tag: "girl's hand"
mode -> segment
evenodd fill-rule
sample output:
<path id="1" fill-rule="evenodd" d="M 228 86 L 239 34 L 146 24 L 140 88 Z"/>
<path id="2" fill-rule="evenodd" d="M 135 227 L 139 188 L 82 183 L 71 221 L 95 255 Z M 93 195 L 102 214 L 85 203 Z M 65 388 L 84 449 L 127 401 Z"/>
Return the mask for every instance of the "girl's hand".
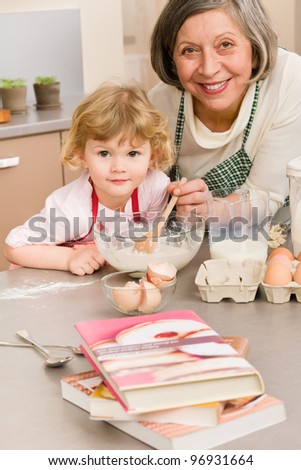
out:
<path id="1" fill-rule="evenodd" d="M 208 191 L 208 187 L 204 181 L 200 179 L 195 179 L 187 182 L 179 186 L 177 182 L 170 183 L 167 189 L 170 194 L 174 195 L 179 196 L 176 206 L 178 211 L 185 212 L 189 212 L 193 211 L 197 214 L 205 218 L 207 217 L 207 213 L 206 192 Z"/>
<path id="2" fill-rule="evenodd" d="M 95 245 L 75 245 L 74 249 L 70 249 L 70 253 L 68 261 L 68 270 L 72 273 L 81 276 L 87 274 L 91 274 L 105 264 L 106 262 Z"/>

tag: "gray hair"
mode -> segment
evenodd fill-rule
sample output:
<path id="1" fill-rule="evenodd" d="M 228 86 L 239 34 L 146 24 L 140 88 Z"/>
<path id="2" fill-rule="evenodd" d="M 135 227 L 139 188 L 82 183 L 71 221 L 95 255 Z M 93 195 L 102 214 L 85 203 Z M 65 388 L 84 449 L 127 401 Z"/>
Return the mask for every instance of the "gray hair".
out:
<path id="1" fill-rule="evenodd" d="M 172 58 L 178 32 L 183 24 L 188 18 L 197 14 L 216 9 L 222 9 L 234 20 L 241 31 L 251 43 L 253 54 L 253 59 L 256 64 L 249 81 L 249 83 L 266 78 L 271 72 L 275 65 L 277 57 L 278 40 L 277 35 L 272 26 L 270 18 L 261 0 L 169 0 L 159 16 L 153 31 L 151 39 L 151 62 L 153 68 L 161 80 L 166 83 L 177 87 L 181 89 L 182 87 L 175 69 Z"/>

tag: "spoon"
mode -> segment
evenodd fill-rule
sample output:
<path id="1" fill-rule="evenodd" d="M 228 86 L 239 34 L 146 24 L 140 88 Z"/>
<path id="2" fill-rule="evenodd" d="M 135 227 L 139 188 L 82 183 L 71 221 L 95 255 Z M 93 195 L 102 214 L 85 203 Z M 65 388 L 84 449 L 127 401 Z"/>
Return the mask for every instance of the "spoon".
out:
<path id="1" fill-rule="evenodd" d="M 161 219 L 156 228 L 144 235 L 144 240 L 140 241 L 136 241 L 132 252 L 138 251 L 136 252 L 152 253 L 156 245 L 153 240 L 154 235 L 159 236 L 162 229 L 167 219 L 175 205 L 177 201 L 179 196 L 173 195 L 170 200 L 163 213 Z M 177 185 L 181 185 L 187 182 L 187 179 L 183 176 Z"/>
<path id="2" fill-rule="evenodd" d="M 83 355 L 82 351 L 79 347 L 75 347 L 70 345 L 43 345 L 43 347 L 53 349 L 68 349 L 72 351 L 75 355 Z M 31 344 L 27 344 L 19 343 L 4 341 L 0 341 L 0 346 L 22 347 L 28 348 L 32 348 L 35 347 Z"/>
<path id="3" fill-rule="evenodd" d="M 73 356 L 58 357 L 51 354 L 52 353 L 38 343 L 33 339 L 30 336 L 27 330 L 21 330 L 16 333 L 17 335 L 18 336 L 24 340 L 29 343 L 41 352 L 47 357 L 46 361 L 43 363 L 47 366 L 52 367 L 58 367 L 62 366 L 66 363 L 73 359 Z"/>

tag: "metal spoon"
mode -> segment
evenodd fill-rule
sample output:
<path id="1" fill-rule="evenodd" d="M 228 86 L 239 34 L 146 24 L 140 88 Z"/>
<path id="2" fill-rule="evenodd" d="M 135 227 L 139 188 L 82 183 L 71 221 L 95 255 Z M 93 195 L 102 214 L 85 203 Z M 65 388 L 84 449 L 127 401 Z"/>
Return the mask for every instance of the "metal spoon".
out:
<path id="1" fill-rule="evenodd" d="M 43 347 L 53 349 L 68 349 L 72 351 L 75 355 L 83 355 L 82 351 L 79 347 L 75 347 L 70 345 L 43 345 Z M 19 343 L 4 341 L 0 341 L 0 346 L 4 346 L 32 348 L 35 347 L 31 344 L 27 344 Z"/>
<path id="2" fill-rule="evenodd" d="M 59 357 L 52 355 L 51 352 L 38 343 L 33 339 L 30 336 L 27 330 L 21 330 L 17 332 L 16 331 L 17 337 L 18 336 L 24 340 L 32 345 L 45 355 L 47 358 L 44 364 L 47 366 L 52 367 L 58 367 L 62 366 L 66 363 L 73 359 L 73 356 Z"/>

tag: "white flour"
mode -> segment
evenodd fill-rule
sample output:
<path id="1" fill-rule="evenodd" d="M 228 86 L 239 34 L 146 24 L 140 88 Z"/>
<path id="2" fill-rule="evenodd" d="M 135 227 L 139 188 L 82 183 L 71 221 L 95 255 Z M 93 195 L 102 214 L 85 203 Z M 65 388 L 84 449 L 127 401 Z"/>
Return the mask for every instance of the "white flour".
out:
<path id="1" fill-rule="evenodd" d="M 133 271 L 146 271 L 148 263 L 155 260 L 168 262 L 174 265 L 178 270 L 184 267 L 195 255 L 201 245 L 191 243 L 190 245 L 179 247 L 170 245 L 161 245 L 153 252 L 148 254 L 141 252 L 133 251 L 133 247 L 124 248 L 118 250 L 101 248 L 101 251 L 104 257 L 108 262 L 110 264 L 118 270 Z"/>
<path id="2" fill-rule="evenodd" d="M 36 298 L 46 292 L 56 292 L 63 289 L 76 289 L 79 287 L 87 286 L 99 281 L 98 279 L 91 281 L 92 280 L 79 283 L 63 282 L 50 281 L 50 282 L 36 281 L 39 282 L 35 285 L 30 284 L 19 287 L 6 288 L 0 291 L 0 300 L 8 300 L 26 298 Z"/>

